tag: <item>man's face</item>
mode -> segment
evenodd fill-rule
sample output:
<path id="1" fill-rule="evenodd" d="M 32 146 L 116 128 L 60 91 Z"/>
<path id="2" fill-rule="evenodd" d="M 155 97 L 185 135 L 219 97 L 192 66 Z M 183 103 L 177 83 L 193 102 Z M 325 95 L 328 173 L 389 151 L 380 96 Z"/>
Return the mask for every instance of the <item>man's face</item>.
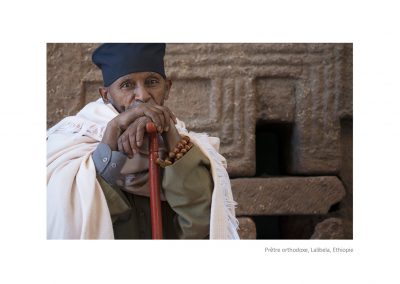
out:
<path id="1" fill-rule="evenodd" d="M 101 87 L 99 91 L 105 103 L 111 103 L 116 109 L 120 113 L 134 106 L 134 102 L 142 102 L 152 104 L 163 105 L 165 100 L 167 100 L 171 84 L 171 80 L 165 80 L 160 74 L 153 72 L 136 72 L 121 77 L 114 82 L 108 87 Z"/>

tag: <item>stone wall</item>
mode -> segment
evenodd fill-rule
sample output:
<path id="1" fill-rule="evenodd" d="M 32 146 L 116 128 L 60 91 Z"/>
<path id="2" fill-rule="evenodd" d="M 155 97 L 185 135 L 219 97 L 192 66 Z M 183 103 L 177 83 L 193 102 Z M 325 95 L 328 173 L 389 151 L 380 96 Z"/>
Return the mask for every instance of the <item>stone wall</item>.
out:
<path id="1" fill-rule="evenodd" d="M 208 133 L 221 138 L 221 153 L 227 158 L 234 196 L 238 203 L 237 214 L 240 218 L 241 234 L 244 238 L 342 238 L 352 238 L 352 44 L 258 44 L 167 44 L 165 61 L 167 73 L 173 81 L 170 97 L 166 104 L 186 123 L 189 130 Z M 91 54 L 98 44 L 47 44 L 48 128 L 64 117 L 74 114 L 88 102 L 98 98 L 98 87 L 102 84 L 101 73 L 91 62 Z M 328 226 L 331 220 L 335 221 L 335 226 Z"/>

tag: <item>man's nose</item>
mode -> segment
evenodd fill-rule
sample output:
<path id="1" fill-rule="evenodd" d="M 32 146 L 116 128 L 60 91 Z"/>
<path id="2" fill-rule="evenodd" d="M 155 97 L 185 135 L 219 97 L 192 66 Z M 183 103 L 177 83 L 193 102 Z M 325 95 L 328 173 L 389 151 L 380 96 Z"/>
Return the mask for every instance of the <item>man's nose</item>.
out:
<path id="1" fill-rule="evenodd" d="M 151 98 L 151 96 L 145 86 L 140 86 L 140 85 L 136 87 L 135 92 L 135 100 L 139 100 L 145 102 L 145 103 L 149 101 Z"/>

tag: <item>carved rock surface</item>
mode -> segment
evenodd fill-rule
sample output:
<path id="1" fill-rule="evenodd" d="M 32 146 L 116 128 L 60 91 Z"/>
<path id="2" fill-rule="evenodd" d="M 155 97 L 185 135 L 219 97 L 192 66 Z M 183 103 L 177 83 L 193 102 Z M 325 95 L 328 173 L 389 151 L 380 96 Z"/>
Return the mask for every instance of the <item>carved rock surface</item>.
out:
<path id="1" fill-rule="evenodd" d="M 257 234 L 256 230 L 256 226 L 254 222 L 251 218 L 247 217 L 238 217 L 239 224 L 239 228 L 238 233 L 240 237 L 240 239 L 256 239 Z"/>
<path id="2" fill-rule="evenodd" d="M 314 231 L 313 236 L 312 234 L 311 239 L 344 239 L 345 235 L 343 224 L 342 220 L 338 218 L 329 218 L 317 224 Z"/>
<path id="3" fill-rule="evenodd" d="M 329 176 L 323 176 L 321 177 L 287 177 L 255 178 L 241 178 L 231 180 L 232 191 L 234 196 L 234 200 L 238 203 L 236 210 L 236 215 L 291 215 L 298 214 L 302 215 L 309 214 L 326 214 L 332 205 L 342 200 L 345 194 L 345 190 L 341 182 L 337 177 Z"/>

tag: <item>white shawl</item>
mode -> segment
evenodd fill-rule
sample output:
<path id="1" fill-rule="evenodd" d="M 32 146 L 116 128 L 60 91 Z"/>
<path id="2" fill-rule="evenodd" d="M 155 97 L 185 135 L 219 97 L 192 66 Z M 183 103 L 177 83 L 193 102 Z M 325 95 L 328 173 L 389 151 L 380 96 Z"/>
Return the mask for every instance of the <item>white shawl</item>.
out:
<path id="1" fill-rule="evenodd" d="M 47 239 L 114 239 L 111 219 L 106 200 L 102 190 L 96 178 L 96 171 L 91 155 L 101 139 L 108 122 L 119 114 L 110 104 L 106 104 L 100 99 L 87 105 L 75 116 L 66 117 L 47 131 Z M 206 134 L 195 133 L 187 131 L 183 122 L 178 121 L 177 128 L 180 134 L 188 135 L 193 143 L 198 146 L 210 161 L 214 187 L 212 196 L 210 228 L 210 239 L 240 239 L 237 232 L 238 222 L 235 216 L 235 204 L 232 195 L 229 177 L 226 168 L 226 159 L 217 152 L 219 145 L 219 139 L 215 137 L 210 137 Z"/>

